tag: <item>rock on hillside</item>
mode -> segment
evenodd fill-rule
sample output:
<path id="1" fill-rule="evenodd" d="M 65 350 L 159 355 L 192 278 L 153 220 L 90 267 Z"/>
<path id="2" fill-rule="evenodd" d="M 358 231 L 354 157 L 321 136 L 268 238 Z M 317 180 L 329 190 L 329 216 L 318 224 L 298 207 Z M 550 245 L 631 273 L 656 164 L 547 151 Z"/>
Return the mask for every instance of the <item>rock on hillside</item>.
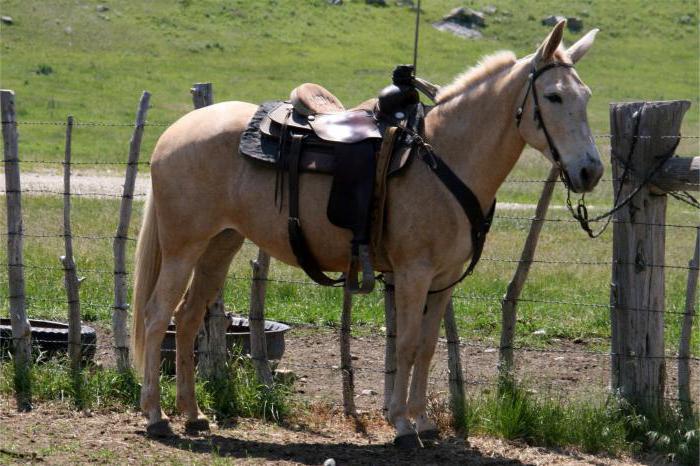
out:
<path id="1" fill-rule="evenodd" d="M 438 22 L 432 24 L 436 29 L 449 32 L 463 38 L 470 39 L 479 39 L 484 35 L 476 28 L 481 28 L 486 26 L 485 18 L 483 13 L 463 7 L 459 7 L 452 10 Z"/>

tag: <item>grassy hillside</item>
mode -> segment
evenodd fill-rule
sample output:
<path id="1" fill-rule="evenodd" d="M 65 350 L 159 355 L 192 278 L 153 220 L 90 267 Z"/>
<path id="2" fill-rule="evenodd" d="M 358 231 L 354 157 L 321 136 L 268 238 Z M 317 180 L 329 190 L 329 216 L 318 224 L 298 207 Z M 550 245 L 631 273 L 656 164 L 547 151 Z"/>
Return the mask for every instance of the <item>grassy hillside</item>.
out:
<path id="1" fill-rule="evenodd" d="M 16 90 L 20 120 L 62 120 L 70 113 L 80 121 L 132 122 L 140 90 L 147 89 L 153 93 L 150 121 L 170 122 L 191 108 L 188 90 L 193 81 L 213 81 L 216 100 L 244 100 L 256 102 L 285 97 L 293 86 L 306 80 L 323 83 L 350 105 L 371 96 L 388 83 L 394 64 L 411 61 L 414 13 L 406 7 L 373 7 L 360 0 L 347 1 L 341 6 L 329 5 L 326 0 L 164 0 L 107 2 L 100 0 L 2 0 L 0 10 L 14 19 L 14 25 L 2 25 L 2 70 L 0 86 Z M 596 132 L 606 132 L 609 101 L 689 98 L 695 105 L 686 119 L 686 133 L 698 134 L 698 9 L 696 0 L 668 0 L 660 3 L 637 0 L 536 1 L 532 0 L 425 0 L 422 21 L 419 74 L 437 83 L 445 83 L 482 55 L 500 49 L 512 49 L 520 56 L 531 52 L 550 29 L 539 22 L 547 14 L 576 15 L 584 19 L 585 30 L 598 26 L 602 31 L 592 52 L 579 66 L 579 73 L 595 92 L 590 107 L 591 122 Z M 487 4 L 497 5 L 497 14 L 487 17 L 484 40 L 468 41 L 434 29 L 429 25 L 455 6 L 466 5 L 479 9 Z M 91 128 L 76 134 L 76 158 L 123 160 L 130 128 Z M 21 135 L 24 158 L 55 159 L 61 156 L 62 130 L 49 126 L 23 126 Z M 150 149 L 161 127 L 147 133 L 146 150 Z M 580 36 L 567 32 L 565 40 L 570 43 Z M 107 5 L 108 11 L 98 11 L 98 5 Z M 697 143 L 686 149 L 697 150 Z"/>
<path id="2" fill-rule="evenodd" d="M 376 94 L 389 80 L 394 65 L 412 60 L 413 11 L 398 6 L 372 7 L 359 0 L 332 7 L 324 0 L 230 0 L 226 1 L 188 0 L 55 1 L 0 0 L 0 13 L 14 17 L 15 24 L 2 27 L 2 87 L 16 90 L 20 121 L 62 121 L 70 113 L 79 121 L 132 122 L 141 90 L 153 92 L 150 122 L 169 122 L 191 109 L 190 85 L 199 81 L 213 81 L 216 101 L 231 99 L 254 101 L 285 98 L 293 86 L 304 81 L 322 82 L 349 105 Z M 607 133 L 608 102 L 621 100 L 690 99 L 694 105 L 685 120 L 684 133 L 698 136 L 699 37 L 697 1 L 587 0 L 566 1 L 506 0 L 425 0 L 418 74 L 443 84 L 485 54 L 509 48 L 521 56 L 531 52 L 550 30 L 540 24 L 540 18 L 551 13 L 582 16 L 586 27 L 602 29 L 592 51 L 577 68 L 594 93 L 589 109 L 594 132 Z M 609 335 L 610 229 L 600 240 L 590 241 L 575 223 L 547 223 L 541 238 L 537 259 L 555 263 L 536 263 L 522 295 L 532 301 L 520 305 L 519 338 L 530 344 L 542 344 L 532 332 L 546 327 L 549 336 L 572 338 L 581 336 L 604 342 Z M 525 237 L 531 211 L 499 211 L 477 274 L 456 289 L 461 298 L 455 303 L 464 337 L 495 340 L 500 332 L 500 302 Z M 111 307 L 111 236 L 116 229 L 117 205 L 111 201 L 77 198 L 74 204 L 74 234 L 106 236 L 106 241 L 76 240 L 77 265 L 90 284 L 81 289 L 85 318 L 108 321 Z M 30 315 L 61 318 L 65 311 L 61 273 L 57 260 L 63 245 L 60 238 L 28 238 L 26 245 L 27 281 Z M 271 318 L 337 323 L 341 295 L 336 291 L 275 281 L 268 294 L 268 314 Z M 667 270 L 668 344 L 675 346 L 684 299 L 687 261 L 691 254 L 695 232 L 692 228 L 675 228 L 668 231 L 667 263 L 682 267 Z M 74 133 L 74 161 L 125 161 L 131 128 L 127 127 L 79 126 Z M 497 14 L 488 17 L 484 40 L 470 42 L 436 30 L 429 26 L 457 4 L 480 8 L 490 3 L 498 6 Z M 499 201 L 535 203 L 542 184 L 518 181 L 544 178 L 548 165 L 541 156 L 528 150 L 499 194 Z M 59 161 L 63 155 L 63 126 L 21 124 L 20 151 L 22 159 Z M 25 228 L 33 234 L 61 234 L 61 198 L 54 196 L 24 199 Z M 247 309 L 249 265 L 256 249 L 247 245 L 230 272 L 243 280 L 228 281 L 227 299 L 239 312 Z M 382 325 L 382 297 L 376 293 L 355 302 L 354 320 Z M 669 204 L 668 223 L 694 224 L 698 213 L 672 199 Z M 589 201 L 599 208 L 611 205 L 610 171 Z M 306 280 L 302 272 L 274 264 L 273 277 L 282 280 Z M 679 153 L 698 154 L 698 138 L 683 140 Z M 149 152 L 162 127 L 147 128 L 144 152 Z M 600 138 L 600 151 L 607 160 L 609 140 Z M 567 212 L 554 210 L 549 217 L 568 220 Z M 562 205 L 564 192 L 558 187 L 553 202 Z M 133 228 L 140 224 L 140 206 L 137 202 Z M 565 40 L 570 44 L 580 36 L 566 32 Z M 0 297 L 7 296 L 5 280 L 0 281 Z M 97 4 L 108 5 L 108 11 L 98 11 Z M 693 350 L 696 355 L 700 344 L 696 339 Z"/>

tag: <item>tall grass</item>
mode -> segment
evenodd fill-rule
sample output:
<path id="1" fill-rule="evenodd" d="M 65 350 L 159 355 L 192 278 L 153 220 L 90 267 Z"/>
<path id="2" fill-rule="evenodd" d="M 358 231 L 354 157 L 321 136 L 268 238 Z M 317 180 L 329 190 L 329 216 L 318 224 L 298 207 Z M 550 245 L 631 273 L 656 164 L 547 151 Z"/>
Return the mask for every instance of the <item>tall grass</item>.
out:
<path id="1" fill-rule="evenodd" d="M 493 435 L 511 440 L 520 440 L 532 445 L 551 447 L 573 447 L 588 453 L 631 454 L 651 451 L 667 455 L 668 459 L 683 464 L 698 464 L 698 446 L 700 427 L 696 418 L 685 420 L 673 406 L 664 408 L 661 414 L 653 416 L 641 413 L 617 397 L 606 395 L 591 395 L 585 399 L 573 400 L 547 396 L 538 396 L 524 386 L 511 382 L 506 382 L 496 391 L 475 396 L 470 399 L 466 422 L 471 432 Z"/>
<path id="2" fill-rule="evenodd" d="M 84 410 L 107 411 L 117 409 L 138 409 L 141 385 L 133 372 L 121 373 L 115 370 L 90 366 L 81 371 L 79 383 L 72 377 L 69 362 L 64 358 L 57 358 L 33 365 L 30 375 L 34 402 L 60 401 Z M 196 384 L 197 401 L 202 411 L 221 420 L 239 416 L 257 418 L 281 423 L 290 412 L 289 388 L 278 384 L 269 388 L 258 382 L 254 369 L 247 357 L 233 354 L 226 364 L 226 371 L 214 382 L 197 379 Z M 161 403 L 166 413 L 172 414 L 176 412 L 176 385 L 174 376 L 162 375 L 160 379 L 161 389 Z M 10 362 L 2 362 L 0 366 L 0 395 L 14 395 L 14 365 Z"/>

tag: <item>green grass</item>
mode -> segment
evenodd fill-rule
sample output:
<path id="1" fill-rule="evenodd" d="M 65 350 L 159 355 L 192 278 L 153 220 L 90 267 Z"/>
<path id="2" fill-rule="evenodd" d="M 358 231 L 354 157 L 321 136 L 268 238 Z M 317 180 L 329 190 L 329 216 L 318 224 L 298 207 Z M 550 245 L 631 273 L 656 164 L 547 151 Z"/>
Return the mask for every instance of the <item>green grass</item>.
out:
<path id="1" fill-rule="evenodd" d="M 216 101 L 241 100 L 255 102 L 286 97 L 292 87 L 307 80 L 323 83 L 349 105 L 374 95 L 389 82 L 393 66 L 412 60 L 413 11 L 393 5 L 384 9 L 366 5 L 362 0 L 346 1 L 339 7 L 330 5 L 324 0 L 237 0 L 123 1 L 109 5 L 109 12 L 96 12 L 98 2 L 3 0 L 2 13 L 14 17 L 14 25 L 2 25 L 2 73 L 0 87 L 16 90 L 19 121 L 63 121 L 69 113 L 79 121 L 132 122 L 141 90 L 153 92 L 149 121 L 171 122 L 192 108 L 188 90 L 193 82 L 213 81 Z M 588 0 L 519 0 L 479 1 L 432 0 L 423 4 L 419 75 L 443 85 L 483 55 L 501 49 L 512 49 L 520 56 L 531 53 L 550 30 L 539 21 L 544 15 L 559 14 L 582 17 L 586 27 L 580 34 L 566 32 L 565 41 L 570 44 L 593 26 L 602 29 L 593 50 L 578 66 L 579 73 L 595 94 L 589 106 L 591 125 L 596 133 L 608 133 L 608 104 L 613 101 L 638 100 L 690 99 L 695 105 L 686 118 L 684 133 L 698 136 L 698 58 L 700 51 L 696 1 Z M 129 128 L 77 128 L 74 146 L 74 160 L 124 161 L 126 157 Z M 477 9 L 491 3 L 499 8 L 495 15 L 487 17 L 484 40 L 468 41 L 434 29 L 430 25 L 460 3 Z M 62 156 L 63 131 L 60 127 L 20 125 L 22 158 L 57 160 Z M 147 131 L 143 148 L 149 153 L 161 128 Z M 684 142 L 680 150 L 697 154 L 698 140 Z"/>
<path id="2" fill-rule="evenodd" d="M 505 384 L 502 390 L 478 394 L 469 399 L 466 423 L 471 433 L 487 434 L 507 439 L 524 441 L 531 445 L 550 447 L 574 447 L 586 453 L 633 454 L 650 451 L 667 455 L 668 459 L 683 464 L 698 464 L 698 437 L 700 433 L 700 425 L 696 419 L 685 419 L 672 407 L 664 407 L 661 414 L 653 416 L 641 414 L 615 397 L 596 392 L 579 399 L 567 399 L 530 393 L 525 385 Z"/>
<path id="3" fill-rule="evenodd" d="M 32 396 L 34 402 L 66 402 L 78 408 L 102 412 L 131 408 L 138 409 L 141 385 L 133 373 L 121 373 L 113 369 L 89 366 L 82 370 L 77 383 L 71 374 L 68 361 L 64 359 L 52 359 L 33 365 L 31 372 Z M 228 359 L 225 372 L 215 381 L 207 381 L 197 378 L 195 390 L 200 409 L 220 421 L 238 417 L 257 418 L 274 422 L 282 422 L 291 411 L 290 391 L 285 385 L 276 384 L 269 388 L 258 382 L 254 369 L 249 359 L 235 354 Z M 176 386 L 174 376 L 161 375 L 161 405 L 167 414 L 176 413 Z M 1 362 L 0 367 L 0 394 L 10 396 L 14 395 L 14 365 L 10 362 Z"/>
<path id="4" fill-rule="evenodd" d="M 69 113 L 79 121 L 132 122 L 141 90 L 153 92 L 149 122 L 171 122 L 192 108 L 188 90 L 193 82 L 213 81 L 216 101 L 231 100 L 260 101 L 285 98 L 291 88 L 304 81 L 321 82 L 349 105 L 374 95 L 389 82 L 393 66 L 411 60 L 413 12 L 396 6 L 377 8 L 346 0 L 342 7 L 329 6 L 325 0 L 120 1 L 101 14 L 96 11 L 97 0 L 44 2 L 20 0 L 3 0 L 0 7 L 16 24 L 2 27 L 0 87 L 15 89 L 19 121 L 63 121 Z M 588 112 L 594 133 L 608 133 L 608 104 L 613 101 L 689 99 L 694 105 L 684 119 L 683 135 L 700 136 L 698 11 L 696 1 L 588 0 L 527 0 L 471 1 L 432 0 L 423 4 L 419 75 L 443 85 L 483 55 L 507 48 L 522 56 L 531 52 L 550 30 L 538 21 L 547 14 L 577 15 L 601 31 L 590 54 L 576 68 L 594 93 Z M 687 426 L 671 413 L 658 420 L 630 413 L 602 396 L 570 401 L 535 396 L 516 388 L 506 397 L 493 393 L 471 401 L 469 423 L 473 430 L 543 445 L 575 446 L 586 451 L 628 452 L 644 446 L 675 454 L 678 461 L 697 458 L 697 425 Z M 583 338 L 597 349 L 608 350 L 611 231 L 593 242 L 571 222 L 549 222 L 542 232 L 536 260 L 568 262 L 534 264 L 519 306 L 516 345 L 547 347 L 562 339 Z M 477 272 L 456 289 L 455 309 L 462 337 L 495 345 L 500 335 L 500 300 L 516 265 L 509 261 L 519 256 L 530 222 L 502 217 L 530 217 L 532 211 L 499 211 Z M 119 207 L 117 201 L 74 198 L 73 225 L 75 236 L 103 236 L 107 239 L 74 239 L 79 276 L 87 278 L 80 289 L 83 319 L 108 324 L 112 305 L 112 267 L 111 236 L 115 233 Z M 137 405 L 139 384 L 108 369 L 84 371 L 81 393 L 76 393 L 65 364 L 54 362 L 34 368 L 32 382 L 38 400 L 79 400 L 95 410 Z M 342 298 L 341 291 L 294 283 L 308 280 L 302 272 L 273 261 L 266 305 L 266 317 L 291 322 L 338 324 Z M 229 386 L 198 382 L 199 403 L 205 411 L 222 417 L 234 413 L 271 419 L 283 418 L 288 407 L 284 392 L 264 392 L 249 371 L 235 362 L 229 366 Z M 29 316 L 65 320 L 66 306 L 59 256 L 63 253 L 63 238 L 26 237 L 25 255 Z M 74 161 L 124 162 L 127 154 L 131 127 L 78 126 L 73 133 Z M 429 25 L 458 4 L 476 8 L 495 3 L 499 13 L 488 17 L 484 41 L 466 41 L 435 30 Z M 527 149 L 498 195 L 501 202 L 536 203 L 542 184 L 515 181 L 544 179 L 549 166 L 539 154 Z M 59 162 L 63 156 L 63 126 L 20 124 L 20 158 Z M 61 235 L 62 227 L 61 199 L 57 197 L 24 197 L 24 226 L 29 235 Z M 687 269 L 666 269 L 666 349 L 673 354 L 678 340 Z M 232 265 L 225 290 L 226 305 L 235 312 L 247 314 L 250 270 L 248 263 L 258 251 L 246 244 Z M 666 246 L 666 264 L 685 266 L 690 258 L 695 232 L 692 228 L 668 228 Z M 353 323 L 375 328 L 383 325 L 383 297 L 377 292 L 354 300 Z M 697 213 L 671 199 L 666 223 L 696 224 Z M 588 201 L 600 210 L 612 203 L 610 181 L 604 181 Z M 174 411 L 174 381 L 166 376 L 162 381 L 165 410 Z M 0 315 L 7 315 L 7 267 L 0 267 Z M 142 160 L 149 154 L 163 127 L 146 128 Z M 0 367 L 0 393 L 11 394 L 11 365 Z M 679 154 L 698 155 L 700 139 L 683 139 Z M 610 179 L 608 138 L 596 139 Z M 136 237 L 143 203 L 136 201 L 130 236 Z M 55 164 L 24 164 L 21 169 L 58 168 Z M 552 204 L 563 205 L 565 193 L 557 187 Z M 121 175 L 123 166 L 108 170 L 100 164 L 99 173 Z M 553 210 L 550 219 L 569 219 L 565 211 Z M 700 340 L 693 340 L 692 354 L 700 355 Z M 565 41 L 571 43 L 581 36 L 566 31 Z M 6 251 L 0 250 L 0 262 L 6 263 Z M 129 241 L 129 260 L 135 246 Z M 546 336 L 532 335 L 543 328 Z M 691 24 L 680 21 L 687 14 Z"/>
<path id="5" fill-rule="evenodd" d="M 533 266 L 518 308 L 517 345 L 545 347 L 561 339 L 582 338 L 605 350 L 610 332 L 608 303 L 611 251 L 611 230 L 597 240 L 589 240 L 574 222 L 548 222 L 543 230 L 535 259 L 539 260 Z M 529 221 L 501 217 L 529 217 L 530 211 L 499 211 L 477 272 L 456 288 L 455 310 L 461 334 L 464 338 L 492 343 L 498 340 L 500 333 L 500 300 L 512 275 L 529 226 Z M 113 264 L 111 238 L 115 232 L 119 206 L 117 200 L 102 200 L 77 197 L 73 202 L 73 232 L 77 237 L 74 244 L 78 275 L 86 278 L 80 288 L 81 310 L 85 320 L 109 323 L 113 298 Z M 49 238 L 25 237 L 26 290 L 29 315 L 35 318 L 66 319 L 66 301 L 62 271 L 58 258 L 63 253 L 62 224 L 62 200 L 57 197 L 24 197 L 24 224 L 27 234 L 56 235 Z M 310 281 L 301 271 L 273 260 L 266 303 L 266 317 L 294 323 L 335 324 L 339 322 L 342 294 L 339 290 L 301 283 Z M 253 244 L 245 244 L 233 263 L 224 289 L 226 306 L 232 311 L 247 314 L 250 288 L 250 262 L 258 253 Z M 666 317 L 666 347 L 672 353 L 677 345 L 684 305 L 687 270 L 671 268 L 666 270 Z M 686 266 L 692 250 L 695 232 L 693 228 L 669 228 L 666 246 L 666 264 Z M 378 327 L 384 325 L 381 289 L 372 294 L 354 299 L 353 322 Z M 667 222 L 688 224 L 688 212 L 676 203 L 670 202 Z M 6 267 L 0 269 L 0 314 L 8 315 Z M 136 237 L 142 211 L 142 202 L 135 202 L 130 237 Z M 132 270 L 134 242 L 129 241 L 127 270 Z M 553 210 L 549 218 L 569 219 L 565 211 Z M 700 354 L 700 342 L 695 338 L 692 348 L 693 354 Z M 0 263 L 6 263 L 4 248 L 0 253 Z M 544 336 L 532 335 L 541 328 L 547 332 Z M 83 235 L 107 239 L 86 239 Z"/>
<path id="6" fill-rule="evenodd" d="M 213 81 L 216 101 L 236 99 L 256 102 L 286 96 L 291 88 L 303 81 L 322 82 L 348 104 L 366 99 L 388 83 L 393 65 L 411 60 L 413 12 L 403 7 L 376 8 L 355 0 L 336 8 L 324 0 L 206 1 L 121 1 L 100 14 L 97 0 L 78 3 L 66 0 L 51 2 L 2 0 L 2 12 L 16 20 L 12 26 L 2 25 L 2 70 L 0 86 L 16 90 L 19 121 L 61 121 L 70 113 L 79 121 L 132 122 L 141 89 L 153 92 L 149 121 L 170 122 L 191 109 L 189 86 L 196 81 Z M 432 0 L 423 4 L 419 74 L 437 83 L 445 83 L 481 56 L 499 49 L 513 49 L 519 56 L 532 52 L 549 30 L 538 19 L 552 13 L 581 16 L 588 28 L 602 29 L 591 52 L 577 68 L 595 94 L 588 108 L 594 133 L 607 133 L 609 101 L 689 98 L 695 104 L 684 120 L 684 134 L 699 136 L 698 18 L 696 2 L 679 0 L 651 3 L 636 0 L 538 1 L 532 0 L 470 1 Z M 588 240 L 575 224 L 551 222 L 543 230 L 537 260 L 586 261 L 598 264 L 535 264 L 522 296 L 546 302 L 520 302 L 517 344 L 545 346 L 554 338 L 604 340 L 609 336 L 608 295 L 611 233 L 595 241 Z M 456 309 L 461 331 L 468 339 L 497 340 L 500 327 L 500 301 L 515 264 L 498 260 L 517 258 L 530 222 L 497 218 L 477 273 L 457 289 Z M 27 238 L 25 251 L 29 308 L 31 316 L 62 319 L 65 314 L 63 279 L 58 260 L 63 250 L 61 238 Z M 337 323 L 341 299 L 339 291 L 276 281 L 268 289 L 268 317 L 295 322 Z M 110 240 L 75 239 L 79 273 L 87 278 L 80 291 L 85 320 L 108 321 L 111 310 L 112 265 Z M 77 126 L 73 141 L 74 161 L 125 161 L 131 129 L 127 127 Z M 467 41 L 433 29 L 430 25 L 458 3 L 479 9 L 488 3 L 498 6 L 496 15 L 488 16 L 484 40 Z M 549 167 L 541 155 L 527 149 L 498 195 L 501 202 L 535 203 L 542 184 L 516 181 L 544 179 Z M 75 198 L 73 226 L 75 235 L 111 237 L 116 229 L 117 202 Z M 63 157 L 63 126 L 19 125 L 21 159 L 57 161 Z M 60 234 L 61 216 L 59 198 L 39 197 L 24 200 L 25 228 L 29 234 Z M 226 290 L 227 305 L 245 314 L 248 303 L 248 260 L 254 257 L 255 249 L 248 244 L 233 264 Z M 685 227 L 668 230 L 666 263 L 684 266 L 691 255 L 694 231 Z M 355 299 L 354 322 L 382 326 L 381 294 Z M 686 270 L 667 269 L 666 309 L 682 313 Z M 603 181 L 589 200 L 599 211 L 611 204 L 611 182 Z M 692 211 L 671 200 L 667 223 L 691 224 Z M 678 339 L 680 315 L 667 314 L 667 347 L 672 351 Z M 300 272 L 274 262 L 271 275 L 278 280 L 306 280 Z M 145 159 L 162 128 L 157 126 L 146 129 L 143 151 Z M 698 154 L 700 139 L 683 139 L 680 154 Z M 130 236 L 136 236 L 141 206 L 137 201 Z M 606 161 L 610 140 L 601 137 L 596 141 Z M 100 164 L 98 173 L 121 174 L 123 167 L 108 168 Z M 503 211 L 497 215 L 527 217 L 530 211 Z M 6 314 L 6 280 L 1 281 L 2 312 Z M 556 189 L 553 204 L 564 204 L 564 190 Z M 566 32 L 565 41 L 572 44 L 581 34 Z M 546 338 L 531 336 L 538 329 L 546 329 Z M 564 212 L 552 211 L 549 217 L 568 218 Z M 697 338 L 692 351 L 699 355 Z M 598 303 L 594 307 L 574 303 Z"/>

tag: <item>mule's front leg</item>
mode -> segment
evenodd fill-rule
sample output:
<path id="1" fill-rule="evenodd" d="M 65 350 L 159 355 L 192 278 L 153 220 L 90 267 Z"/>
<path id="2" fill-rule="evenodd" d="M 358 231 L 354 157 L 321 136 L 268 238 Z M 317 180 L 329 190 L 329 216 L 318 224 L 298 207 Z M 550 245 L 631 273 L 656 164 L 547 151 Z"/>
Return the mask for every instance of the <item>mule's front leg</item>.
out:
<path id="1" fill-rule="evenodd" d="M 451 294 L 450 290 L 440 293 L 428 295 L 426 311 L 422 317 L 421 333 L 411 382 L 411 390 L 408 405 L 408 414 L 416 421 L 416 429 L 423 440 L 436 438 L 438 433 L 436 425 L 426 414 L 426 400 L 427 386 L 430 364 L 432 359 L 439 334 L 439 329 Z"/>
<path id="2" fill-rule="evenodd" d="M 393 393 L 389 409 L 389 420 L 396 429 L 395 444 L 400 447 L 416 447 L 421 444 L 409 418 L 406 404 L 409 378 L 419 345 L 421 318 L 426 299 L 429 284 L 431 280 L 427 273 L 413 272 L 395 272 L 395 297 L 397 313 L 397 331 L 396 374 Z"/>

